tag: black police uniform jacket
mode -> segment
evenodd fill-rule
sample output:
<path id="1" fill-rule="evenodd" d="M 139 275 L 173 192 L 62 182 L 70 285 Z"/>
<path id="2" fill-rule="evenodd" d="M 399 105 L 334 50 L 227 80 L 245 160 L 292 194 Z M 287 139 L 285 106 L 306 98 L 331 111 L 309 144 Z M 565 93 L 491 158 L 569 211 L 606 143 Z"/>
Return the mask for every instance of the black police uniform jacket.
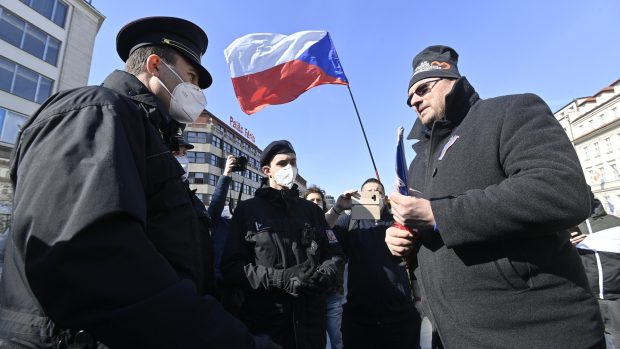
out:
<path id="1" fill-rule="evenodd" d="M 43 346 L 55 342 L 61 329 L 85 330 L 97 340 L 112 348 L 170 348 L 253 347 L 255 341 L 242 323 L 230 316 L 211 296 L 206 296 L 213 271 L 202 249 L 206 230 L 192 204 L 191 195 L 181 178 L 183 171 L 163 141 L 160 131 L 169 119 L 159 112 L 158 100 L 135 76 L 117 70 L 107 78 L 101 87 L 87 87 L 56 93 L 23 126 L 12 157 L 11 176 L 15 188 L 12 238 L 7 248 L 6 267 L 0 287 L 0 338 L 28 341 Z"/>
<path id="2" fill-rule="evenodd" d="M 589 213 L 589 194 L 578 158 L 567 136 L 544 102 L 534 94 L 513 95 L 482 100 L 465 78 L 460 78 L 446 97 L 446 116 L 428 129 L 417 120 L 409 136 L 419 140 L 413 147 L 417 155 L 409 168 L 409 186 L 422 192 L 430 200 L 438 231 L 424 231 L 418 257 L 419 267 L 417 273 L 424 301 L 446 348 L 590 348 L 602 338 L 603 329 L 597 304 L 589 290 L 583 267 L 575 248 L 570 244 L 567 230 L 585 219 Z"/>
<path id="3" fill-rule="evenodd" d="M 239 317 L 250 329 L 254 334 L 267 334 L 277 343 L 286 348 L 324 348 L 326 340 L 326 305 L 324 295 L 293 297 L 281 289 L 270 287 L 270 269 L 285 269 L 307 261 L 306 249 L 310 238 L 317 242 L 320 262 L 330 263 L 328 255 L 328 244 L 324 214 L 316 204 L 300 198 L 298 190 L 278 190 L 268 187 L 262 187 L 257 190 L 254 198 L 241 202 L 234 212 L 222 260 L 222 271 L 224 283 L 230 286 L 240 287 L 244 292 L 245 299 L 239 312 Z"/>

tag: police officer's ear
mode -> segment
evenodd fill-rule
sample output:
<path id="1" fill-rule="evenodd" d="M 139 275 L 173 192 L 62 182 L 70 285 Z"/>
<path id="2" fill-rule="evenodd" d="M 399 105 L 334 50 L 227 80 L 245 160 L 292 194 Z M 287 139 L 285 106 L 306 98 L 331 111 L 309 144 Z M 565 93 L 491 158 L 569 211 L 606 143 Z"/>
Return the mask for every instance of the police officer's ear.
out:
<path id="1" fill-rule="evenodd" d="M 152 54 L 147 57 L 145 64 L 145 71 L 151 75 L 158 77 L 160 76 L 160 71 L 159 67 L 162 62 L 160 57 L 156 54 Z"/>
<path id="2" fill-rule="evenodd" d="M 270 166 L 264 166 L 261 168 L 262 172 L 266 175 L 264 176 L 271 177 L 271 170 Z"/>

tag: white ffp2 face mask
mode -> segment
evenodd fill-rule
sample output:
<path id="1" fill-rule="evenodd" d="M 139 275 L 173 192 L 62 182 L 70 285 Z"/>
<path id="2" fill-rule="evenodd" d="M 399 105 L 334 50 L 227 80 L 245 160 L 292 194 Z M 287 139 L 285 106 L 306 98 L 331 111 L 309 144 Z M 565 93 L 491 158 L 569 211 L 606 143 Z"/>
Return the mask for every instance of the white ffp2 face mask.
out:
<path id="1" fill-rule="evenodd" d="M 171 117 L 177 121 L 183 123 L 191 123 L 195 122 L 205 108 L 207 103 L 205 95 L 199 87 L 188 82 L 183 81 L 179 75 L 168 65 L 162 61 L 163 65 L 167 67 L 181 82 L 181 83 L 176 86 L 171 93 L 164 83 L 158 78 L 160 85 L 170 94 L 171 98 L 169 112 Z"/>
<path id="2" fill-rule="evenodd" d="M 297 175 L 297 168 L 292 166 L 289 164 L 282 168 L 275 173 L 273 177 L 275 182 L 279 185 L 287 188 L 291 189 L 294 183 L 294 181 Z"/>

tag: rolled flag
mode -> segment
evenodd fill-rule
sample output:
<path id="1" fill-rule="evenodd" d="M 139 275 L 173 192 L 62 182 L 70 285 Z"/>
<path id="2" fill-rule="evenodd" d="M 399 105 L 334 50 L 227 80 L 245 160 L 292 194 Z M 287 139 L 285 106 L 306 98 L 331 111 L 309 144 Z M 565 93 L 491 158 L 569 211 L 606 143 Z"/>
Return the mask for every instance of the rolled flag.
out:
<path id="1" fill-rule="evenodd" d="M 268 105 L 283 104 L 292 101 L 304 92 L 316 86 L 323 84 L 336 84 L 347 85 L 348 81 L 343 71 L 337 54 L 328 32 L 324 31 L 301 31 L 288 36 L 274 33 L 262 33 L 248 34 L 233 41 L 224 51 L 230 71 L 234 89 L 242 110 L 247 114 L 254 114 Z"/>
<path id="2" fill-rule="evenodd" d="M 406 163 L 405 153 L 403 139 L 403 135 L 404 129 L 401 125 L 398 130 L 397 140 L 396 159 L 396 174 L 397 176 L 396 183 L 399 193 L 406 196 L 408 195 L 408 169 Z"/>

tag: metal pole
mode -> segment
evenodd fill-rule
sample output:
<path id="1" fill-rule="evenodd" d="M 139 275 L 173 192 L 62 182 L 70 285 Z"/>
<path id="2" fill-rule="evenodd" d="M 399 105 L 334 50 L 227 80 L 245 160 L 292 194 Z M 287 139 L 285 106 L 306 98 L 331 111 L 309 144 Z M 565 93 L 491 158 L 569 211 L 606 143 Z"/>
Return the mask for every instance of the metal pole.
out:
<path id="1" fill-rule="evenodd" d="M 362 132 L 366 143 L 371 160 L 374 168 L 377 180 L 380 181 L 380 178 L 375 162 L 366 134 L 360 115 L 355 101 L 349 84 L 347 84 L 347 87 L 349 91 L 356 113 Z"/>

